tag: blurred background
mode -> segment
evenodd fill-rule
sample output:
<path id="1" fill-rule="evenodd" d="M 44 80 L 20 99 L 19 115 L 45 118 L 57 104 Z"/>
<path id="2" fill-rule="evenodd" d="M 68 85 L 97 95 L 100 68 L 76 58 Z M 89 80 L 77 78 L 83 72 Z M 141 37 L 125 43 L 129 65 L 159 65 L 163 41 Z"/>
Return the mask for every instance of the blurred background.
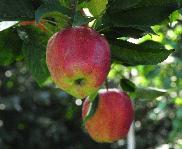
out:
<path id="1" fill-rule="evenodd" d="M 75 100 L 74 98 L 57 88 L 49 80 L 45 85 L 40 87 L 32 78 L 25 66 L 25 62 L 14 62 L 8 66 L 0 66 L 0 149 L 52 149 L 94 149 L 127 149 L 127 139 L 121 140 L 112 144 L 99 144 L 91 140 L 91 139 L 83 128 L 81 118 L 81 100 Z M 154 35 L 146 35 L 142 38 L 138 40 L 134 39 L 127 39 L 132 42 L 142 42 L 146 40 L 152 40 L 160 42 L 168 48 L 176 49 L 175 54 L 169 56 L 167 60 L 160 64 L 152 66 L 125 67 L 114 63 L 108 77 L 110 87 L 119 87 L 121 77 L 130 78 L 140 89 L 140 98 L 137 98 L 130 93 L 135 107 L 135 119 L 134 124 L 136 149 L 182 149 L 182 60 L 182 17 L 179 13 L 175 12 L 171 15 L 171 23 L 164 22 L 160 25 L 152 27 L 156 34 Z M 163 89 L 166 93 L 156 99 L 154 94 L 146 91 L 148 87 L 153 87 Z M 7 24 L 1 24 L 0 27 L 6 27 Z M 21 60 L 21 55 L 17 58 Z"/>

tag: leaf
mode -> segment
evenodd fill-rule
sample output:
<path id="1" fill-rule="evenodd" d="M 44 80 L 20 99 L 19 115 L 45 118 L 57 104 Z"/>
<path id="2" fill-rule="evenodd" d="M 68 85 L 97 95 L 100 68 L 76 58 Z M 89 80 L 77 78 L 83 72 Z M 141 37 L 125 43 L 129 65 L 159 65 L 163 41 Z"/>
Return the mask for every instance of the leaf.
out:
<path id="1" fill-rule="evenodd" d="M 47 14 L 55 12 L 60 13 L 66 16 L 70 16 L 71 14 L 71 10 L 61 5 L 61 4 L 58 0 L 54 0 L 52 1 L 48 1 L 40 6 L 35 12 L 35 18 L 36 22 L 39 22 L 42 17 L 47 15 Z"/>
<path id="2" fill-rule="evenodd" d="M 121 63 L 125 65 L 133 66 L 138 65 L 154 65 L 159 63 L 165 60 L 174 50 L 167 50 L 160 44 L 156 42 L 152 41 L 148 41 L 144 43 L 140 44 L 135 44 L 120 40 L 110 40 L 111 50 L 112 60 L 116 62 Z"/>
<path id="3" fill-rule="evenodd" d="M 120 86 L 122 87 L 123 91 L 130 92 L 134 92 L 135 90 L 135 84 L 128 79 L 124 78 L 123 77 L 120 81 Z"/>
<path id="4" fill-rule="evenodd" d="M 23 48 L 23 53 L 29 70 L 32 74 L 33 78 L 41 85 L 45 82 L 50 75 L 49 74 L 48 69 L 46 63 L 46 48 L 47 42 L 49 37 L 48 36 L 45 32 L 43 32 L 36 28 L 31 27 L 27 27 L 25 31 L 27 34 L 25 41 L 24 39 Z"/>
<path id="5" fill-rule="evenodd" d="M 110 0 L 108 6 L 109 4 L 109 11 L 115 11 L 116 12 L 117 11 L 124 10 L 135 7 L 141 0 L 121 0 L 123 1 L 119 0 Z"/>
<path id="6" fill-rule="evenodd" d="M 138 5 L 138 7 L 145 6 L 163 6 L 176 4 L 176 0 L 159 0 L 161 1 L 157 0 L 141 0 L 141 1 Z"/>
<path id="7" fill-rule="evenodd" d="M 10 64 L 16 60 L 20 58 L 21 58 L 21 52 L 22 42 L 17 33 L 16 29 L 12 28 L 8 29 L 7 29 L 0 32 L 0 65 L 6 66 Z"/>
<path id="8" fill-rule="evenodd" d="M 135 97 L 135 98 L 140 99 L 156 99 L 158 97 L 165 95 L 165 94 L 167 91 L 159 89 L 153 88 L 148 87 L 150 88 L 138 88 L 140 87 L 136 88 Z"/>
<path id="9" fill-rule="evenodd" d="M 88 7 L 93 16 L 98 16 L 102 14 L 106 8 L 108 1 L 109 0 L 90 0 L 90 1 L 86 3 L 86 7 Z"/>
<path id="10" fill-rule="evenodd" d="M 17 1 L 13 0 L 1 0 L 0 3 L 0 21 L 4 21 L 8 20 L 9 21 L 26 20 L 30 20 L 34 19 L 34 8 L 32 2 L 32 0 L 15 0 Z"/>
<path id="11" fill-rule="evenodd" d="M 59 0 L 60 3 L 64 6 L 68 8 L 69 8 L 71 4 L 71 0 L 67 1 L 69 0 Z"/>
<path id="12" fill-rule="evenodd" d="M 2 31 L 12 27 L 15 27 L 18 22 L 16 21 L 1 21 L 0 24 L 0 31 Z"/>
<path id="13" fill-rule="evenodd" d="M 94 17 L 88 17 L 81 15 L 81 14 L 79 11 L 75 13 L 77 14 L 74 15 L 74 17 L 73 21 L 72 26 L 78 26 L 85 25 L 94 20 Z"/>
<path id="14" fill-rule="evenodd" d="M 139 38 L 148 33 L 150 32 L 146 30 L 150 30 L 150 28 L 148 27 L 145 29 L 139 29 L 131 27 L 107 27 L 109 28 L 102 31 L 100 32 L 106 36 L 106 38 L 113 39 L 115 39 L 121 37 L 128 37 Z M 152 32 L 153 34 L 152 30 L 150 33 Z"/>
<path id="15" fill-rule="evenodd" d="M 126 1 L 116 0 L 110 0 L 108 6 L 109 4 L 109 6 L 108 10 L 114 12 L 118 12 L 118 11 L 130 9 L 135 8 L 145 7 L 152 6 L 163 6 L 177 4 L 176 0 L 159 0 L 161 1 L 157 0 L 126 0 L 128 1 L 124 0 Z"/>
<path id="16" fill-rule="evenodd" d="M 53 34 L 56 32 L 58 32 L 62 29 L 68 26 L 69 26 L 69 19 L 65 16 L 61 14 L 56 12 L 51 12 L 53 13 L 46 14 L 46 18 L 45 16 L 42 21 L 46 22 L 45 23 L 46 29 Z"/>
<path id="17" fill-rule="evenodd" d="M 81 3 L 92 1 L 90 0 L 78 0 L 78 4 L 82 4 Z M 62 0 L 64 1 L 66 0 Z"/>
<path id="18" fill-rule="evenodd" d="M 97 109 L 99 101 L 99 94 L 97 94 L 95 98 L 94 97 L 94 101 L 93 98 L 91 102 L 90 100 L 88 112 L 87 113 L 83 120 L 83 124 L 85 125 L 85 124 L 95 113 Z"/>
<path id="19" fill-rule="evenodd" d="M 180 16 L 180 14 L 178 10 L 176 11 L 175 11 L 171 14 L 169 18 L 170 18 L 170 22 L 173 22 L 177 20 Z"/>
<path id="20" fill-rule="evenodd" d="M 126 26 L 131 26 L 135 27 L 136 26 L 150 26 L 155 25 L 160 23 L 170 15 L 170 13 L 171 13 L 178 8 L 176 3 L 172 5 L 162 6 L 158 6 L 140 7 L 131 9 L 124 11 L 113 12 L 108 10 L 107 11 L 103 18 L 103 24 L 111 26 L 121 27 Z"/>

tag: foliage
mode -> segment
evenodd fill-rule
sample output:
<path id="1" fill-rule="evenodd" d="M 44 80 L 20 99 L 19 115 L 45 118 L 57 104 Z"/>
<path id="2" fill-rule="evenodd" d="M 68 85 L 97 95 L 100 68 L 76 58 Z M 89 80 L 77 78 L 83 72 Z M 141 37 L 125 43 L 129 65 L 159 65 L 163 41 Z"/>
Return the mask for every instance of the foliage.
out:
<path id="1" fill-rule="evenodd" d="M 45 54 L 47 42 L 48 42 L 48 37 L 45 33 L 40 31 L 41 30 L 28 28 L 25 31 L 25 32 L 19 34 L 26 34 L 24 40 L 23 47 L 22 45 L 23 54 L 25 58 L 27 65 L 28 68 L 32 74 L 32 75 L 36 80 L 39 84 L 42 84 L 48 79 L 49 75 L 49 74 L 45 60 L 45 58 L 46 54 Z M 38 64 L 40 65 L 37 65 Z"/>
<path id="2" fill-rule="evenodd" d="M 168 144 L 173 148 L 180 148 L 182 145 L 181 139 L 182 117 L 182 87 L 182 62 L 180 61 L 182 58 L 182 15 L 181 6 L 182 2 L 179 0 L 110 0 L 99 0 L 100 2 L 93 0 L 69 0 L 21 0 L 13 1 L 1 0 L 0 5 L 0 21 L 21 21 L 7 29 L 0 32 L 0 148 L 4 149 L 15 148 L 43 148 L 58 148 L 62 147 L 66 149 L 76 148 L 74 149 L 89 148 L 117 148 L 126 147 L 126 143 L 124 140 L 110 145 L 100 145 L 93 142 L 81 131 L 80 122 L 81 117 L 80 112 L 80 108 L 76 106 L 72 97 L 59 90 L 55 89 L 50 80 L 50 76 L 48 72 L 45 60 L 46 43 L 51 36 L 56 32 L 61 30 L 66 27 L 87 24 L 105 36 L 111 45 L 112 67 L 108 77 L 109 87 L 119 87 L 128 92 L 133 99 L 136 111 L 135 127 L 136 133 L 136 143 L 137 147 L 142 149 L 151 148 L 164 144 Z M 43 20 L 44 31 L 33 25 L 27 26 L 22 26 L 20 22 L 34 20 L 41 23 Z M 31 72 L 32 76 L 42 88 L 38 87 L 27 72 Z M 83 8 L 88 8 L 92 14 L 87 14 Z"/>

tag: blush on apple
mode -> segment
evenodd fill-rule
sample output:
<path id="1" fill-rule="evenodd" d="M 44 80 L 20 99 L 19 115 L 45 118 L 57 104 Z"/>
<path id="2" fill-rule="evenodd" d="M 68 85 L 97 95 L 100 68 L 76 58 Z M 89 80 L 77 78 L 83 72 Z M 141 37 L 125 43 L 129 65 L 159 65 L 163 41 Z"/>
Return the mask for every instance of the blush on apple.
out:
<path id="1" fill-rule="evenodd" d="M 89 95 L 98 90 L 98 89 L 103 83 L 106 78 L 110 68 L 110 50 L 109 45 L 105 38 L 94 30 L 88 27 L 81 26 L 75 27 L 65 29 L 53 35 L 50 39 L 47 46 L 46 61 L 53 80 L 58 87 L 77 98 L 83 98 Z"/>
<path id="2" fill-rule="evenodd" d="M 114 89 L 104 90 L 103 89 L 99 91 L 99 97 L 98 106 L 94 115 L 85 123 L 85 127 L 92 139 L 96 141 L 97 142 L 110 143 L 126 137 L 134 117 L 134 112 L 131 100 L 127 94 L 117 89 Z M 86 115 L 89 109 L 89 99 L 88 96 L 84 102 L 82 109 L 82 117 L 84 118 Z"/>

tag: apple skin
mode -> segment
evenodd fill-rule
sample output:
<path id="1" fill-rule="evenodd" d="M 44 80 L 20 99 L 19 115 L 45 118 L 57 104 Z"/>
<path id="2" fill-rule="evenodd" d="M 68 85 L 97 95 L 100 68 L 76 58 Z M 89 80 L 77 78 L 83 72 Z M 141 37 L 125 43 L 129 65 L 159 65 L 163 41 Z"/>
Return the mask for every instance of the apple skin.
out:
<path id="1" fill-rule="evenodd" d="M 99 97 L 98 106 L 94 115 L 85 123 L 85 127 L 92 139 L 96 141 L 96 142 L 105 143 L 111 143 L 118 140 L 126 137 L 134 117 L 134 111 L 131 100 L 127 94 L 117 89 L 109 89 L 108 91 L 105 89 L 103 89 L 99 91 Z M 87 97 L 83 104 L 82 111 L 82 118 L 84 118 L 88 111 L 89 107 L 89 98 Z"/>
<path id="2" fill-rule="evenodd" d="M 47 64 L 53 80 L 58 87 L 75 97 L 82 99 L 89 95 L 98 90 L 98 88 L 102 85 L 105 80 L 110 69 L 110 50 L 109 45 L 106 39 L 94 30 L 88 27 L 81 26 L 77 27 L 67 28 L 53 35 L 49 40 L 47 47 L 46 58 Z"/>

